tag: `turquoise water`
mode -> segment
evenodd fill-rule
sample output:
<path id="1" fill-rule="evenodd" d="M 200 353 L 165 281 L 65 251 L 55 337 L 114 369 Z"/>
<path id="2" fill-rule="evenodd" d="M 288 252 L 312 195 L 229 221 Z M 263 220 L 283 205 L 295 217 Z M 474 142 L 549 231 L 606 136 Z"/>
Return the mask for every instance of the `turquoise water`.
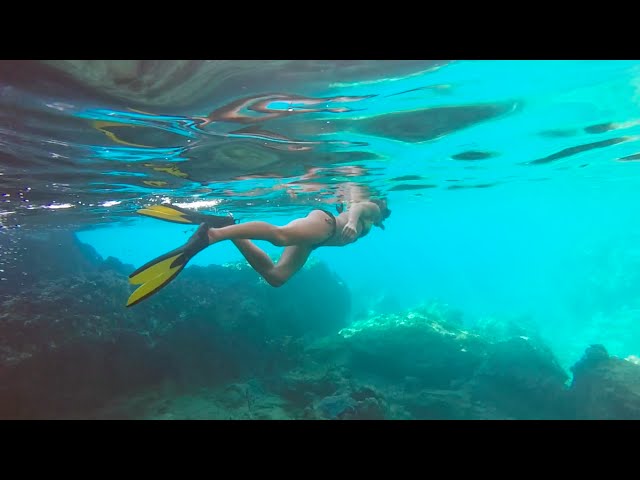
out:
<path id="1" fill-rule="evenodd" d="M 232 213 L 242 221 L 259 220 L 283 224 L 317 207 L 332 208 L 341 188 L 356 184 L 387 196 L 392 213 L 384 232 L 377 229 L 357 243 L 341 248 L 320 248 L 312 256 L 327 263 L 354 292 L 354 302 L 365 309 L 384 296 L 403 308 L 436 299 L 462 311 L 469 325 L 487 318 L 527 317 L 539 329 L 565 367 L 575 363 L 590 343 L 604 343 L 611 354 L 640 356 L 640 297 L 638 204 L 640 200 L 640 61 L 540 61 L 286 62 L 246 61 L 194 66 L 193 77 L 157 78 L 148 91 L 192 89 L 192 95 L 137 95 L 143 86 L 114 82 L 96 83 L 95 76 L 74 72 L 71 78 L 58 72 L 64 65 L 31 65 L 40 75 L 40 81 L 27 81 L 17 62 L 5 62 L 0 73 L 0 170 L 3 232 L 73 225 L 80 240 L 93 246 L 103 258 L 112 256 L 136 267 L 184 242 L 195 229 L 139 217 L 134 212 L 143 205 L 168 201 L 207 212 Z M 243 259 L 229 242 L 207 249 L 191 261 L 193 265 L 223 264 Z M 208 75 L 217 80 L 206 89 L 196 80 Z M 272 255 L 281 249 L 258 241 Z M 215 111 L 209 124 L 201 121 Z"/>

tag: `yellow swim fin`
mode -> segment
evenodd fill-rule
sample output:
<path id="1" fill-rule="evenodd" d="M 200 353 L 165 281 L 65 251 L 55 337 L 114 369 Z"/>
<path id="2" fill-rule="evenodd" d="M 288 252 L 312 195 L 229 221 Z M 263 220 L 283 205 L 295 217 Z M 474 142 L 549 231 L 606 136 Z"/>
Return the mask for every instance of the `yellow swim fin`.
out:
<path id="1" fill-rule="evenodd" d="M 129 297 L 126 306 L 130 307 L 152 296 L 174 279 L 183 269 L 191 258 L 209 245 L 207 230 L 211 228 L 218 228 L 234 224 L 236 220 L 231 216 L 221 216 L 202 214 L 169 204 L 154 205 L 138 210 L 139 214 L 158 219 L 181 224 L 195 224 L 200 226 L 185 245 L 160 256 L 137 269 L 129 275 L 129 282 L 134 285 L 140 285 Z"/>
<path id="2" fill-rule="evenodd" d="M 230 216 L 220 216 L 203 214 L 199 213 L 169 204 L 146 206 L 136 212 L 145 216 L 175 223 L 186 224 L 193 224 L 198 225 L 205 222 L 211 228 L 217 228 L 235 224 L 234 218 Z"/>

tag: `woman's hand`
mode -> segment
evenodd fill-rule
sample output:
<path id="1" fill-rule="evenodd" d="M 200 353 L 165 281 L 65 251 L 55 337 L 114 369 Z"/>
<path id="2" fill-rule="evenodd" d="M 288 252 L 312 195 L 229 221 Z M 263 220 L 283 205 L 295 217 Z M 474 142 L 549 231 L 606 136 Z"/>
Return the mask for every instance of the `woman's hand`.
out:
<path id="1" fill-rule="evenodd" d="M 342 231 L 342 238 L 347 241 L 351 242 L 355 240 L 357 235 L 357 225 L 354 223 L 349 222 L 345 226 Z"/>

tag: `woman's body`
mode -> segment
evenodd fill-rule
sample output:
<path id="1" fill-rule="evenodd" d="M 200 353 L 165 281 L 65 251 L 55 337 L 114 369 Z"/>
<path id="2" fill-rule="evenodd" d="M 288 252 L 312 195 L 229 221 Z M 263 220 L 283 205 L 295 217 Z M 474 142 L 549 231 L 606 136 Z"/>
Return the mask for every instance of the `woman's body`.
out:
<path id="1" fill-rule="evenodd" d="M 284 226 L 276 226 L 265 222 L 257 221 L 209 229 L 208 234 L 210 244 L 225 240 L 231 240 L 254 269 L 272 286 L 279 287 L 288 281 L 306 262 L 311 252 L 320 246 L 344 246 L 352 243 L 367 234 L 374 225 L 384 229 L 383 222 L 390 213 L 385 200 L 367 200 L 355 203 L 348 209 L 336 216 L 325 210 L 313 210 L 306 217 L 294 220 Z M 276 246 L 285 246 L 284 251 L 277 263 L 274 263 L 264 251 L 254 244 L 251 240 L 265 240 Z"/>

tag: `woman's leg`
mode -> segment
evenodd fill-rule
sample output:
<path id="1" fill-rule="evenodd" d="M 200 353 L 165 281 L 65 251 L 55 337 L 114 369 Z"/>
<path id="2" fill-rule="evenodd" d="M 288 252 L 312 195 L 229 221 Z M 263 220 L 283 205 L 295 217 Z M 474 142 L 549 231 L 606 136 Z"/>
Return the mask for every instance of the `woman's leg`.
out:
<path id="1" fill-rule="evenodd" d="M 232 240 L 234 244 L 243 255 L 251 266 L 272 286 L 279 287 L 288 281 L 306 262 L 311 252 L 311 248 L 302 246 L 290 246 L 286 247 L 276 265 L 274 264 L 267 254 L 249 240 L 245 239 Z"/>
<path id="2" fill-rule="evenodd" d="M 263 276 L 275 266 L 272 260 L 262 249 L 249 240 L 243 239 L 239 239 L 235 240 L 232 240 L 233 243 L 254 270 L 256 270 L 259 274 Z"/>
<path id="3" fill-rule="evenodd" d="M 322 211 L 312 211 L 307 217 L 295 220 L 282 227 L 273 225 L 266 222 L 256 221 L 232 225 L 225 227 L 209 229 L 208 233 L 210 244 L 225 240 L 250 239 L 268 241 L 276 246 L 311 245 L 322 242 L 332 231 L 331 219 Z"/>

